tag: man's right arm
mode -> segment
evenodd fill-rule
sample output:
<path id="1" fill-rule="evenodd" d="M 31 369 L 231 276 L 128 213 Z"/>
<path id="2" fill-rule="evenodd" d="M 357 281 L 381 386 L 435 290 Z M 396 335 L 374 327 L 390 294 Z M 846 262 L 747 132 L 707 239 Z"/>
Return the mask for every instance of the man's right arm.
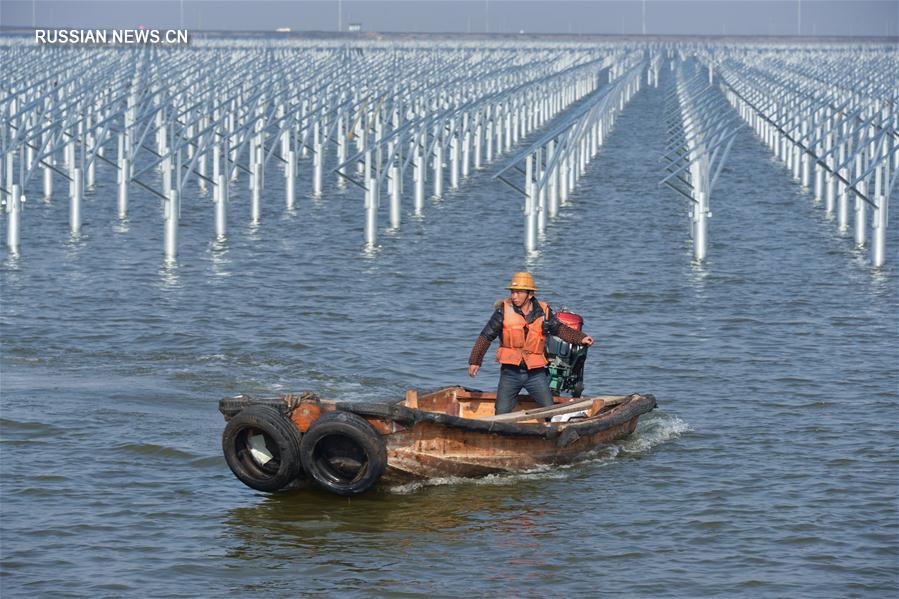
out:
<path id="1" fill-rule="evenodd" d="M 469 365 L 480 366 L 487 351 L 490 345 L 502 332 L 503 318 L 503 309 L 497 309 L 493 314 L 479 335 L 470 354 L 469 361 Z"/>

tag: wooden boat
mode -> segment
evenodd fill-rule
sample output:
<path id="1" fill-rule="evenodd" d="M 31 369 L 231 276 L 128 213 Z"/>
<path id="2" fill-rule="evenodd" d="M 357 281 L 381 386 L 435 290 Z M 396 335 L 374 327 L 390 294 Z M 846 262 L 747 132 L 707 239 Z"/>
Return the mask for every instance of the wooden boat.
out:
<path id="1" fill-rule="evenodd" d="M 353 495 L 366 491 L 377 483 L 393 483 L 447 476 L 474 477 L 495 473 L 529 469 L 540 465 L 569 463 L 598 446 L 626 437 L 634 431 L 640 416 L 656 408 L 653 395 L 601 396 L 575 399 L 556 397 L 554 406 L 539 408 L 524 395 L 519 397 L 519 411 L 495 416 L 495 394 L 459 387 L 451 387 L 420 395 L 412 389 L 399 401 L 383 403 L 325 401 L 310 392 L 267 399 L 239 396 L 221 400 L 218 407 L 228 421 L 223 436 L 223 449 L 230 468 L 240 480 L 252 488 L 270 492 L 286 487 L 296 479 L 309 478 L 324 489 L 342 495 Z"/>

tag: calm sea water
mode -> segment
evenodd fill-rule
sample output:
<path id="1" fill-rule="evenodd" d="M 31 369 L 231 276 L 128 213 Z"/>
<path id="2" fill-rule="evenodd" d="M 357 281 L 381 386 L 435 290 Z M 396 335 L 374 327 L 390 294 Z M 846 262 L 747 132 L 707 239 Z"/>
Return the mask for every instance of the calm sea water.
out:
<path id="1" fill-rule="evenodd" d="M 68 205 L 62 193 L 46 203 L 35 186 L 22 221 L 22 257 L 2 257 L 2 419 L 0 423 L 0 590 L 3 596 L 282 596 L 346 594 L 363 596 L 470 595 L 677 597 L 884 597 L 899 585 L 899 433 L 897 210 L 891 212 L 887 269 L 872 272 L 867 251 L 857 251 L 748 129 L 743 131 L 713 194 L 708 263 L 692 265 L 686 202 L 658 185 L 664 141 L 664 90 L 648 89 L 634 99 L 568 205 L 548 228 L 538 256 L 524 257 L 521 199 L 483 170 L 415 219 L 407 208 L 400 231 L 382 232 L 375 252 L 362 249 L 363 206 L 359 190 L 329 187 L 321 200 L 308 196 L 311 159 L 301 165 L 303 194 L 293 214 L 283 210 L 283 178 L 269 172 L 261 224 L 251 227 L 245 177 L 233 193 L 227 243 L 214 243 L 212 200 L 204 194 L 184 200 L 178 267 L 162 265 L 162 216 L 158 201 L 135 190 L 127 223 L 115 218 L 115 178 L 103 169 L 84 203 L 85 233 L 77 240 L 67 234 Z M 573 466 L 477 480 L 445 480 L 384 490 L 349 500 L 306 489 L 269 496 L 247 489 L 231 475 L 221 455 L 219 397 L 312 389 L 326 397 L 347 400 L 393 400 L 408 387 L 429 388 L 458 383 L 491 389 L 499 370 L 489 362 L 473 382 L 466 377 L 467 354 L 512 271 L 533 270 L 543 300 L 581 312 L 597 342 L 586 367 L 588 393 L 654 392 L 660 407 L 642 420 L 635 435 Z"/>

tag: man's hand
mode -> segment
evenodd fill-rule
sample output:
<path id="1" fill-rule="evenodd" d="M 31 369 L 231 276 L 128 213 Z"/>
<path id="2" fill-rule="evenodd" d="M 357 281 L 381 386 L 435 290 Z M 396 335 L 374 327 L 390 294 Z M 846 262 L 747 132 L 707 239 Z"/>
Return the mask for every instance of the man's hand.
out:
<path id="1" fill-rule="evenodd" d="M 582 339 L 581 344 L 589 347 L 590 346 L 594 345 L 594 340 L 591 336 L 587 336 Z"/>
<path id="2" fill-rule="evenodd" d="M 470 377 L 475 377 L 478 372 L 480 368 L 480 366 L 476 364 L 470 364 L 468 368 L 468 373 Z"/>

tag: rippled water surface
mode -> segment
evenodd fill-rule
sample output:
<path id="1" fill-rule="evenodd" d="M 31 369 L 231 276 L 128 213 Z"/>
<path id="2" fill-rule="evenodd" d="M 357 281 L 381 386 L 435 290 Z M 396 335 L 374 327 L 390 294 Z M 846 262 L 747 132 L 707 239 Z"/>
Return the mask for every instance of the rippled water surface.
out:
<path id="1" fill-rule="evenodd" d="M 702 268 L 692 264 L 685 201 L 657 185 L 665 142 L 663 89 L 644 89 L 630 104 L 569 203 L 548 227 L 539 255 L 524 257 L 520 197 L 492 178 L 496 165 L 479 172 L 441 200 L 428 201 L 423 219 L 405 211 L 400 231 L 386 231 L 386 206 L 377 250 L 362 250 L 363 211 L 360 190 L 331 187 L 320 200 L 303 194 L 294 213 L 284 212 L 282 177 L 269 175 L 261 223 L 251 227 L 245 177 L 233 192 L 227 242 L 213 243 L 213 206 L 205 194 L 184 200 L 178 267 L 162 265 L 162 214 L 157 201 L 134 190 L 128 222 L 115 217 L 115 178 L 100 168 L 97 188 L 85 197 L 83 236 L 69 238 L 65 197 L 29 201 L 23 219 L 21 257 L 2 256 L 2 418 L 0 428 L 2 596 L 290 596 L 313 594 L 688 597 L 889 596 L 899 585 L 897 418 L 899 391 L 897 209 L 891 213 L 887 269 L 872 271 L 867 250 L 857 251 L 748 129 L 741 133 L 712 196 L 709 260 Z M 642 420 L 635 435 L 570 467 L 469 481 L 445 480 L 384 490 L 349 500 L 305 488 L 267 497 L 234 479 L 220 454 L 220 396 L 311 389 L 326 397 L 350 400 L 394 399 L 407 387 L 428 388 L 460 383 L 492 389 L 499 369 L 489 361 L 473 383 L 465 376 L 468 351 L 512 271 L 533 270 L 543 300 L 580 311 L 597 342 L 586 367 L 588 393 L 655 393 L 660 407 Z M 304 160 L 301 188 L 309 186 L 311 159 Z"/>

